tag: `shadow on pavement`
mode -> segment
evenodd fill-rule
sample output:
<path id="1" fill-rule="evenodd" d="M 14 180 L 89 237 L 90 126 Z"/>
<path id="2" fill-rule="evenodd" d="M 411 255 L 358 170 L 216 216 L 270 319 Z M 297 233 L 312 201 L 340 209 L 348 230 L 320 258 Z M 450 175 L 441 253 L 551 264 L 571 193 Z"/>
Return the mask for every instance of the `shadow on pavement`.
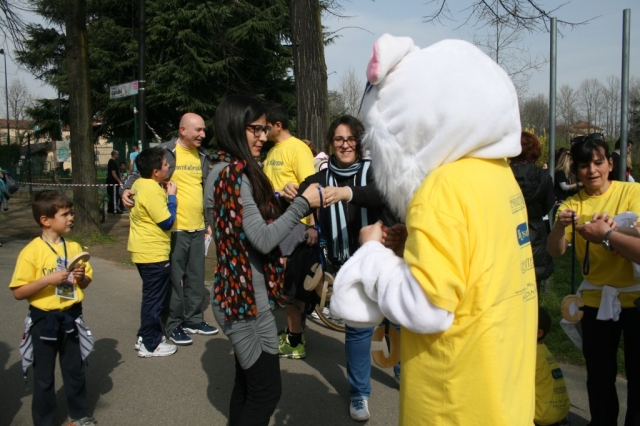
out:
<path id="1" fill-rule="evenodd" d="M 14 424 L 13 420 L 16 415 L 22 408 L 23 403 L 21 399 L 31 393 L 30 384 L 32 380 L 32 376 L 28 376 L 26 383 L 22 371 L 21 361 L 16 362 L 7 368 L 7 364 L 10 354 L 11 346 L 4 342 L 0 342 L 0 382 L 3 386 L 0 386 L 0 401 L 2 401 L 2 408 L 0 411 L 0 424 L 5 425 Z"/>

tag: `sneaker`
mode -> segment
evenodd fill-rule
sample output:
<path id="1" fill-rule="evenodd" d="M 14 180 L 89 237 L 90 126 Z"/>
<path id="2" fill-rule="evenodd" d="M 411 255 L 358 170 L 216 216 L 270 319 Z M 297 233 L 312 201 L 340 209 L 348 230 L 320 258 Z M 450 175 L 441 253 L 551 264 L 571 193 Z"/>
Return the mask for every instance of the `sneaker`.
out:
<path id="1" fill-rule="evenodd" d="M 95 425 L 97 424 L 97 420 L 92 416 L 88 416 L 78 420 L 70 419 L 69 418 L 68 425 L 69 426 L 88 426 Z"/>
<path id="2" fill-rule="evenodd" d="M 324 307 L 322 311 L 323 316 L 328 319 L 329 319 L 333 318 L 331 316 L 330 310 L 328 307 Z M 315 310 L 311 313 L 311 317 L 315 319 L 320 320 L 320 319 L 316 311 Z"/>
<path id="3" fill-rule="evenodd" d="M 135 350 L 138 351 L 139 351 L 142 345 L 143 338 L 141 337 L 143 336 L 138 336 L 135 344 L 134 345 Z M 161 337 L 161 343 L 165 343 L 167 340 L 167 339 L 164 335 L 162 336 Z"/>
<path id="4" fill-rule="evenodd" d="M 138 356 L 142 358 L 153 357 L 158 357 L 169 356 L 173 354 L 177 351 L 177 346 L 171 343 L 161 342 L 156 349 L 152 352 L 148 350 L 144 344 L 141 344 L 140 349 L 138 352 Z"/>
<path id="5" fill-rule="evenodd" d="M 194 342 L 183 329 L 181 326 L 177 326 L 172 332 L 170 336 L 170 340 L 174 342 L 177 345 L 185 346 L 190 345 Z"/>
<path id="6" fill-rule="evenodd" d="M 281 357 L 293 359 L 302 359 L 306 357 L 305 344 L 303 339 L 297 346 L 293 347 L 289 344 L 288 336 L 285 336 L 284 341 L 280 342 L 279 347 L 279 356 Z"/>
<path id="7" fill-rule="evenodd" d="M 363 422 L 369 420 L 370 414 L 368 408 L 368 401 L 365 399 L 358 399 L 356 400 L 352 399 L 350 406 L 350 415 L 352 419 L 356 421 Z"/>
<path id="8" fill-rule="evenodd" d="M 278 337 L 279 345 L 281 345 L 285 342 L 288 335 L 288 327 L 285 327 L 285 329 L 278 332 Z M 302 345 L 306 345 L 306 341 L 304 333 L 302 335 L 301 341 Z"/>
<path id="9" fill-rule="evenodd" d="M 182 327 L 185 332 L 190 334 L 214 335 L 218 333 L 218 329 L 216 327 L 212 326 L 207 323 L 203 321 L 199 324 L 195 325 L 189 325 L 185 323 Z"/>

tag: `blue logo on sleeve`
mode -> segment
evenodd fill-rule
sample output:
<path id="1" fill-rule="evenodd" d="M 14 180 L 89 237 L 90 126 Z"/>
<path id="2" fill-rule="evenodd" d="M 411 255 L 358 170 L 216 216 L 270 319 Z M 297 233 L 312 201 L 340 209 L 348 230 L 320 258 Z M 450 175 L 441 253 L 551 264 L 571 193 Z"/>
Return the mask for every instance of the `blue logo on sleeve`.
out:
<path id="1" fill-rule="evenodd" d="M 530 243 L 530 239 L 528 227 L 526 222 L 519 224 L 516 229 L 518 242 L 520 246 Z"/>

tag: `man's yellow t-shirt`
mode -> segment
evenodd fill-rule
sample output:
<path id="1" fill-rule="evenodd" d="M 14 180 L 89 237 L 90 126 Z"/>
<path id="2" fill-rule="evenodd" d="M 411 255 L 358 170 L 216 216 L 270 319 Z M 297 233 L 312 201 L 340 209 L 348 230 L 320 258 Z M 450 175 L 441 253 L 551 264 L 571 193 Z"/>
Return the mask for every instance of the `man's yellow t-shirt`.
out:
<path id="1" fill-rule="evenodd" d="M 452 326 L 444 332 L 435 334 L 416 334 L 403 327 L 401 343 L 402 378 L 401 391 L 400 424 L 404 426 L 447 425 L 531 425 L 534 417 L 537 314 L 538 309 L 535 275 L 524 199 L 507 161 L 464 158 L 440 167 L 429 175 L 416 192 L 408 210 L 406 221 L 408 232 L 404 258 L 431 302 L 455 315 Z"/>
<path id="2" fill-rule="evenodd" d="M 139 178 L 134 182 L 132 189 L 136 195 L 136 201 L 130 212 L 130 230 L 127 250 L 131 253 L 133 263 L 155 263 L 169 260 L 170 246 L 170 232 L 161 229 L 157 224 L 166 220 L 171 216 L 167 204 L 167 195 L 157 182 L 152 179 Z"/>
<path id="3" fill-rule="evenodd" d="M 19 254 L 13 276 L 9 288 L 16 288 L 34 282 L 47 275 L 57 270 L 57 257 L 64 258 L 64 244 L 66 244 L 67 258 L 69 260 L 83 251 L 81 246 L 76 242 L 65 240 L 65 243 L 55 244 L 49 243 L 50 247 L 41 237 L 37 237 L 28 244 Z M 61 298 L 55 295 L 55 286 L 49 285 L 27 299 L 32 306 L 45 311 L 60 310 L 66 310 L 73 305 L 81 302 L 84 298 L 84 291 L 76 284 L 76 300 Z M 85 268 L 85 275 L 92 280 L 93 272 L 91 266 L 87 261 Z"/>
<path id="4" fill-rule="evenodd" d="M 274 147 L 268 153 L 264 163 L 264 172 L 272 184 L 275 190 L 282 191 L 287 183 L 292 183 L 298 185 L 302 182 L 309 176 L 315 173 L 313 156 L 308 146 L 300 140 L 294 137 L 291 137 L 283 141 L 276 143 Z"/>
<path id="5" fill-rule="evenodd" d="M 534 420 L 537 425 L 552 425 L 559 422 L 567 417 L 570 409 L 570 401 L 562 371 L 558 365 L 556 359 L 550 352 L 544 343 L 538 343 L 537 348 L 536 373 L 536 407 Z"/>
<path id="6" fill-rule="evenodd" d="M 202 165 L 198 149 L 194 148 L 190 150 L 183 147 L 177 143 L 175 148 L 176 164 L 175 169 L 171 177 L 171 181 L 176 182 L 178 190 L 176 195 L 178 207 L 175 221 L 173 229 L 188 231 L 203 229 L 205 226 L 204 222 L 203 201 Z"/>
<path id="7" fill-rule="evenodd" d="M 591 196 L 583 189 L 571 197 L 565 200 L 559 208 L 558 213 L 566 209 L 574 210 L 579 217 L 578 224 L 583 224 L 590 221 L 594 214 L 608 213 L 612 217 L 617 214 L 629 211 L 640 215 L 640 184 L 634 183 L 612 181 L 611 185 L 604 194 L 597 196 Z M 589 247 L 590 267 L 589 273 L 585 278 L 594 285 L 600 286 L 607 285 L 618 288 L 626 287 L 638 284 L 638 281 L 633 278 L 633 268 L 632 263 L 621 256 L 605 250 L 601 244 L 590 243 Z M 600 307 L 601 291 L 582 291 L 582 298 L 586 306 L 595 307 Z M 640 292 L 621 292 L 618 297 L 623 308 L 635 308 L 634 301 L 640 297 Z M 586 240 L 576 234 L 575 252 L 580 263 L 584 264 Z M 565 230 L 565 239 L 571 243 L 572 229 L 569 225 Z"/>

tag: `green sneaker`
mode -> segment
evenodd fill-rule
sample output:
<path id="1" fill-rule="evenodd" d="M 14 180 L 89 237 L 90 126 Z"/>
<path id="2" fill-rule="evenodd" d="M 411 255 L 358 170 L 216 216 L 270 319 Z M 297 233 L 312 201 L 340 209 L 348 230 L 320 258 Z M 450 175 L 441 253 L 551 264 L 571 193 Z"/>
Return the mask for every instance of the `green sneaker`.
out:
<path id="1" fill-rule="evenodd" d="M 285 341 L 287 337 L 288 333 L 288 327 L 285 327 L 285 329 L 278 332 L 278 337 L 279 345 L 282 345 Z M 306 340 L 303 332 L 301 340 L 302 345 L 306 346 Z"/>
<path id="2" fill-rule="evenodd" d="M 284 339 L 279 345 L 279 356 L 284 358 L 297 359 L 302 359 L 306 357 L 305 344 L 302 342 L 293 348 L 289 343 L 288 337 L 286 335 Z"/>

